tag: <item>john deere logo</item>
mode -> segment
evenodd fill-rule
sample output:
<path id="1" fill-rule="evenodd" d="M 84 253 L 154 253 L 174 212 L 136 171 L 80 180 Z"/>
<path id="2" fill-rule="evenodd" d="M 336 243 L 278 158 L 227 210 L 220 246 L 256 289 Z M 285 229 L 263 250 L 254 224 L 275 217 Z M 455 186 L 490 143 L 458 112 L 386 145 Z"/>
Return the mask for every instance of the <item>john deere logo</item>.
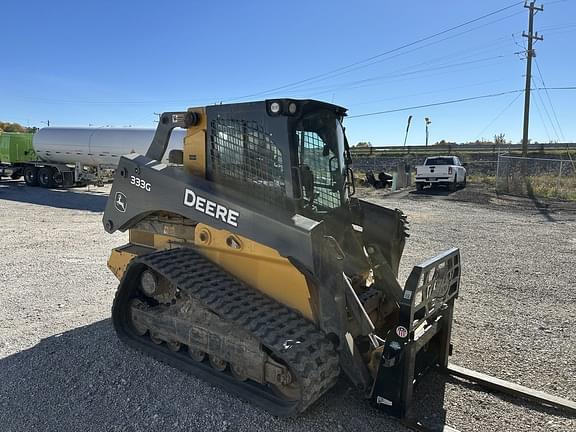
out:
<path id="1" fill-rule="evenodd" d="M 125 195 L 121 192 L 116 192 L 115 197 L 115 207 L 118 211 L 123 213 L 126 212 L 127 206 L 127 199 Z"/>

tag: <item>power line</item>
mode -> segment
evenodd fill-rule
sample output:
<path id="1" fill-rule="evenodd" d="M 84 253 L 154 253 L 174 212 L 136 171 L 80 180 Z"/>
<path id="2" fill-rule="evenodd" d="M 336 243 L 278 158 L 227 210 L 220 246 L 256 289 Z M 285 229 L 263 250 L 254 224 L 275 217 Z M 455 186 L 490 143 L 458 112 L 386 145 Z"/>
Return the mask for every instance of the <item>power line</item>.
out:
<path id="1" fill-rule="evenodd" d="M 567 28 L 571 28 L 576 27 L 576 23 L 565 23 L 567 24 L 553 25 L 545 26 L 541 27 L 541 30 L 544 31 L 555 30 L 559 30 Z"/>
<path id="2" fill-rule="evenodd" d="M 560 136 L 552 119 L 544 101 L 544 100 L 541 95 L 540 89 L 536 87 L 534 80 L 533 76 L 532 78 L 532 82 L 534 86 L 538 89 L 536 93 L 539 99 L 543 109 L 550 124 L 553 132 L 556 137 L 557 140 L 560 141 Z"/>
<path id="3" fill-rule="evenodd" d="M 496 59 L 506 58 L 505 55 L 494 56 L 465 62 L 442 64 L 435 67 L 430 67 L 430 65 L 444 59 L 452 59 L 461 57 L 464 59 L 476 56 L 481 52 L 493 49 L 487 48 L 485 43 L 480 49 L 469 49 L 461 50 L 445 55 L 398 69 L 397 70 L 387 74 L 349 82 L 329 84 L 318 87 L 306 87 L 298 89 L 291 89 L 283 92 L 283 95 L 290 94 L 298 94 L 301 92 L 307 92 L 307 96 L 310 96 L 310 91 L 323 90 L 314 94 L 319 94 L 337 91 L 342 89 L 349 90 L 366 87 L 365 85 L 359 86 L 358 84 L 373 82 L 384 79 L 390 80 L 393 78 L 407 76 L 420 73 L 427 73 L 426 76 L 432 76 L 428 72 L 441 69 L 445 69 L 453 67 L 459 67 L 471 64 L 488 61 Z M 426 68 L 419 70 L 411 70 L 411 68 L 420 65 L 426 65 Z M 503 37 L 493 40 L 496 42 L 506 39 L 508 37 Z M 499 45 L 497 42 L 490 45 Z M 395 78 L 393 82 L 399 82 Z"/>
<path id="4" fill-rule="evenodd" d="M 416 76 L 398 79 L 393 80 L 387 83 L 387 84 L 399 82 L 403 82 L 411 80 L 417 80 L 434 76 L 446 76 L 440 72 L 437 73 L 433 74 Z M 322 91 L 310 93 L 307 93 L 306 98 L 311 97 L 318 97 L 315 95 L 321 95 L 331 93 L 329 94 L 334 94 L 334 90 L 325 90 L 327 91 Z M 352 88 L 348 88 L 340 90 L 341 92 L 348 91 L 353 91 L 357 89 L 364 88 L 371 85 L 364 85 L 362 86 L 356 86 Z M 304 97 L 297 92 L 294 97 Z M 400 97 L 396 99 L 401 99 Z M 470 69 L 472 68 L 467 68 Z"/>
<path id="5" fill-rule="evenodd" d="M 91 99 L 69 99 L 47 98 L 32 96 L 16 96 L 17 99 L 36 101 L 41 103 L 52 104 L 115 105 L 149 105 L 168 104 L 195 103 L 202 104 L 206 103 L 206 99 L 180 99 L 158 100 L 135 100 Z M 443 56 L 437 57 L 428 61 L 420 62 L 404 68 L 399 69 L 387 75 L 376 77 L 374 79 L 382 77 L 383 78 L 390 77 L 392 78 L 404 76 L 400 72 L 404 71 L 418 65 L 432 64 L 438 61 L 449 58 L 453 59 L 461 57 L 464 59 L 478 54 L 485 51 L 490 50 L 492 46 L 500 45 L 499 41 L 505 39 L 505 37 L 500 37 L 490 41 L 487 49 L 485 43 L 480 50 L 478 46 L 471 49 L 459 50 Z M 314 94 L 320 94 L 334 91 L 330 89 L 338 90 L 344 85 L 349 85 L 350 83 L 344 84 L 336 84 L 318 87 L 305 88 L 300 91 L 306 91 L 325 90 Z M 432 71 L 438 69 L 460 66 L 460 62 L 456 64 L 445 64 L 441 65 L 436 68 L 428 68 L 418 72 Z M 480 62 L 489 61 L 491 57 L 474 61 Z M 413 74 L 417 71 L 410 71 L 405 74 Z M 505 57 L 503 56 L 494 56 L 493 59 Z M 458 56 L 463 53 L 468 55 L 463 56 Z M 287 93 L 295 93 L 295 91 L 290 91 Z"/>
<path id="6" fill-rule="evenodd" d="M 383 83 L 377 83 L 379 82 L 356 85 L 352 87 L 344 87 L 339 90 L 353 90 L 376 86 L 381 84 L 384 85 L 414 80 L 421 80 L 425 78 L 440 77 L 447 78 L 446 72 L 442 71 L 438 71 L 431 73 L 424 73 L 428 71 L 423 71 L 417 74 L 404 74 L 390 79 Z M 504 60 L 494 61 L 481 65 L 457 68 L 459 74 L 469 70 L 474 70 L 476 71 L 480 68 L 493 66 L 503 64 Z"/>
<path id="7" fill-rule="evenodd" d="M 494 11 L 463 23 L 433 34 L 402 45 L 398 47 L 352 63 L 305 79 L 300 80 L 274 88 L 267 90 L 231 99 L 229 100 L 244 99 L 278 91 L 304 83 L 326 77 L 333 74 L 371 61 L 421 43 L 466 26 L 502 12 L 517 6 L 523 3 L 523 1 L 519 1 Z"/>
<path id="8" fill-rule="evenodd" d="M 363 105 L 367 105 L 395 100 L 402 99 L 410 97 L 430 95 L 430 94 L 445 93 L 450 91 L 473 87 L 483 86 L 489 84 L 493 84 L 504 81 L 504 79 L 497 79 L 499 80 L 494 80 L 478 82 L 472 84 L 468 84 L 455 87 L 437 89 L 424 92 L 413 93 L 409 94 L 404 94 L 400 96 L 389 97 L 382 99 L 374 99 L 366 101 L 357 102 L 346 106 L 351 107 L 355 107 Z"/>
<path id="9" fill-rule="evenodd" d="M 481 132 L 478 133 L 475 139 L 477 139 L 490 127 L 512 106 L 522 95 L 521 93 L 518 93 L 497 115 L 489 122 L 487 126 L 484 127 Z"/>
<path id="10" fill-rule="evenodd" d="M 535 101 L 535 106 L 540 118 L 546 134 L 548 137 L 549 142 L 552 142 L 552 139 L 545 121 L 539 106 L 536 100 Z"/>
<path id="11" fill-rule="evenodd" d="M 491 98 L 512 94 L 523 92 L 525 90 L 511 90 L 513 91 L 508 91 L 477 96 L 470 97 L 451 100 L 433 103 L 388 110 L 361 114 L 348 116 L 349 119 L 392 113 L 416 109 L 452 104 L 482 99 Z"/>
<path id="12" fill-rule="evenodd" d="M 549 93 L 548 89 L 546 89 L 546 85 L 538 62 L 535 58 L 535 62 L 539 76 L 541 82 L 545 90 L 546 95 L 551 108 L 552 112 L 561 135 L 564 141 L 565 137 L 553 104 Z"/>
<path id="13" fill-rule="evenodd" d="M 403 45 L 393 49 L 333 70 L 322 74 L 269 90 L 239 97 L 223 99 L 222 100 L 232 101 L 260 95 L 270 93 L 274 91 L 295 86 L 301 83 L 317 80 L 328 75 L 332 75 L 336 72 L 369 62 L 375 59 L 383 57 L 388 54 L 396 52 L 408 47 L 416 45 L 427 40 L 429 40 L 497 14 L 521 4 L 523 2 L 517 2 L 463 23 L 434 34 Z M 190 99 L 182 100 L 177 100 L 141 101 L 137 100 L 131 101 L 107 100 L 86 100 L 46 99 L 34 97 L 30 97 L 26 99 L 36 100 L 40 102 L 55 104 L 96 104 L 111 105 L 115 104 L 126 105 L 150 105 L 160 103 L 191 103 Z M 448 37 L 396 55 L 403 55 L 436 44 L 445 40 L 453 38 L 477 29 L 522 13 L 521 11 L 498 19 Z M 378 62 L 375 62 L 364 66 L 369 66 Z M 397 57 L 392 56 L 387 59 Z M 330 77 L 333 78 L 338 75 Z"/>
<path id="14" fill-rule="evenodd" d="M 547 36 L 551 34 L 560 34 L 574 31 L 576 28 L 576 24 L 566 24 L 568 25 L 552 26 L 545 26 L 540 28 L 541 31 L 545 31 Z M 513 37 L 522 35 L 522 32 L 516 32 L 511 34 Z"/>
<path id="15" fill-rule="evenodd" d="M 522 11 L 521 11 L 504 17 L 464 31 L 420 46 L 407 51 L 401 52 L 394 55 L 382 58 L 379 60 L 374 61 L 337 73 L 326 73 L 326 75 L 318 78 L 310 78 L 307 82 L 291 84 L 284 86 L 288 89 L 292 89 L 304 86 L 309 83 L 313 83 L 320 82 L 327 79 L 333 79 L 346 74 L 375 65 L 376 64 L 415 52 L 450 39 L 452 39 L 492 24 L 523 13 Z M 259 96 L 274 93 L 277 89 L 273 89 L 269 91 L 264 91 L 248 96 L 227 100 L 231 101 L 255 96 Z"/>
<path id="16" fill-rule="evenodd" d="M 353 91 L 362 88 L 371 87 L 380 84 L 376 83 L 371 84 L 357 85 L 356 86 L 339 88 L 327 87 L 325 86 L 307 89 L 305 91 L 305 96 L 301 95 L 303 91 L 288 91 L 282 94 L 283 97 L 292 95 L 292 97 L 303 97 L 307 98 L 315 96 L 329 93 L 333 95 L 336 91 Z M 393 78 L 384 83 L 387 85 L 393 83 L 403 82 L 411 80 L 419 80 L 436 76 L 447 77 L 444 72 L 440 71 L 440 72 L 409 76 L 407 77 Z M 477 71 L 479 67 L 490 66 L 503 63 L 500 60 L 499 62 L 487 64 L 479 66 L 472 66 L 459 69 L 459 73 L 472 69 Z"/>
<path id="17" fill-rule="evenodd" d="M 354 86 L 359 84 L 372 83 L 379 81 L 396 78 L 400 78 L 413 75 L 416 75 L 433 71 L 442 70 L 475 64 L 482 63 L 493 60 L 505 58 L 505 55 L 498 55 L 479 59 L 462 62 L 441 65 L 434 67 L 428 67 L 423 69 L 419 69 L 406 72 L 393 73 L 352 81 L 319 87 L 294 90 L 295 92 L 316 90 L 320 89 L 324 89 L 327 91 L 334 91 L 343 88 L 350 89 Z"/>
<path id="18" fill-rule="evenodd" d="M 423 108 L 453 104 L 475 100 L 499 97 L 510 94 L 520 93 L 526 91 L 523 89 L 518 90 L 514 90 L 477 96 L 463 98 L 439 102 L 394 109 L 382 111 L 372 112 L 348 116 L 348 119 L 356 118 L 379 115 L 404 111 Z M 568 87 L 547 87 L 548 90 L 576 90 L 576 86 L 570 86 Z"/>
<path id="19" fill-rule="evenodd" d="M 562 36 L 567 33 L 574 33 L 572 32 L 576 31 L 576 27 L 570 29 L 569 28 L 553 30 L 547 30 L 546 33 L 547 37 L 551 36 Z"/>
<path id="20" fill-rule="evenodd" d="M 464 59 L 477 56 L 480 53 L 486 51 L 493 51 L 493 46 L 497 45 L 501 45 L 501 41 L 507 39 L 507 37 L 501 37 L 491 41 L 493 43 L 484 43 L 477 49 L 478 47 L 471 48 L 469 47 L 463 50 L 459 50 L 455 52 L 418 63 L 397 70 L 394 72 L 402 72 L 408 70 L 413 67 L 421 65 L 425 65 L 429 67 L 432 64 L 445 59 L 453 59 L 461 57 Z M 437 43 L 443 40 L 433 42 L 430 44 L 424 45 L 415 49 L 404 52 L 383 60 L 387 60 L 401 55 L 405 55 L 409 53 Z M 334 75 L 328 79 L 336 78 L 336 77 L 355 70 L 357 69 L 353 69 L 337 75 Z M 319 80 L 313 80 L 308 83 L 295 86 L 291 88 L 301 87 L 310 83 L 316 82 Z M 457 36 L 463 33 L 460 33 L 452 36 Z M 309 88 L 305 88 L 300 90 L 305 90 Z M 370 65 L 377 64 L 375 63 L 371 63 Z M 463 56 L 460 54 L 466 54 Z M 339 83 L 334 85 L 340 85 Z M 523 13 L 522 11 L 518 13 Z"/>

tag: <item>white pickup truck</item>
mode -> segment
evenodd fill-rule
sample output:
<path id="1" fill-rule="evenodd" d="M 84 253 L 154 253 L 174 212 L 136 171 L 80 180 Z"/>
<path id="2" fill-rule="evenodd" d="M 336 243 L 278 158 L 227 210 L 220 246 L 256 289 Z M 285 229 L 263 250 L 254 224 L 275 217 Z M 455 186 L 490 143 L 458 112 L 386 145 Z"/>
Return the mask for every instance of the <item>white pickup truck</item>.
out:
<path id="1" fill-rule="evenodd" d="M 466 169 L 457 156 L 438 156 L 426 158 L 424 165 L 416 166 L 416 188 L 419 192 L 426 186 L 444 185 L 448 187 L 450 191 L 455 191 L 458 186 L 464 187 L 466 184 Z"/>

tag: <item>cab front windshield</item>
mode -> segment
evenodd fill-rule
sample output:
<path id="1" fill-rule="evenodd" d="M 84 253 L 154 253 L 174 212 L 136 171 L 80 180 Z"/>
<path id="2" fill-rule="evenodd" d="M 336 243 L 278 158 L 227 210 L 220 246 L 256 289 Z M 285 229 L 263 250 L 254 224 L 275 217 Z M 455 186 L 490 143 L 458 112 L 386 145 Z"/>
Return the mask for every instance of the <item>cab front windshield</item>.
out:
<path id="1" fill-rule="evenodd" d="M 304 116 L 296 123 L 295 137 L 297 141 L 299 170 L 299 175 L 304 203 L 304 207 L 315 212 L 324 213 L 341 206 L 347 198 L 345 185 L 346 175 L 346 167 L 344 157 L 344 132 L 339 119 L 334 112 L 326 110 L 312 113 Z"/>

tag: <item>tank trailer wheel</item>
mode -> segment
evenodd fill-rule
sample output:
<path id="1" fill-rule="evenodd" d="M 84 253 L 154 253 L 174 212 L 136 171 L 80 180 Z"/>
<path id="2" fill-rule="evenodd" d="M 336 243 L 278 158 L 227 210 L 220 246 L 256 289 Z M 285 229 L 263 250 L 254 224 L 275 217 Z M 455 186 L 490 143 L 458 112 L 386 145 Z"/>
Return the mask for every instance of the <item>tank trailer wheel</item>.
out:
<path id="1" fill-rule="evenodd" d="M 38 184 L 38 169 L 35 167 L 27 166 L 24 170 L 24 177 L 25 183 L 29 186 L 37 186 Z"/>
<path id="2" fill-rule="evenodd" d="M 47 188 L 52 188 L 55 186 L 54 175 L 54 170 L 50 167 L 43 167 L 38 170 L 38 182 L 42 187 Z"/>
<path id="3" fill-rule="evenodd" d="M 64 178 L 62 174 L 59 170 L 56 170 L 53 176 L 54 185 L 57 186 L 62 186 L 64 182 Z"/>

